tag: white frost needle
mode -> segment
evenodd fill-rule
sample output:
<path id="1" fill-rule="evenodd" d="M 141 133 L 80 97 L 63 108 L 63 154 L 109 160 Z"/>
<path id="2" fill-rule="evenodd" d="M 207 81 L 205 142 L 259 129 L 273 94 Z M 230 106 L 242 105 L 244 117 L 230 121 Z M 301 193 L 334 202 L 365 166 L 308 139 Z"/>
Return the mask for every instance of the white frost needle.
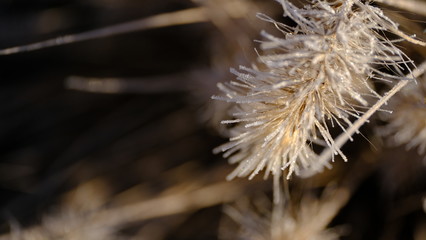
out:
<path id="1" fill-rule="evenodd" d="M 275 25 L 282 35 L 278 37 L 262 31 L 263 40 L 259 45 L 263 52 L 259 54 L 258 63 L 251 68 L 241 66 L 239 71 L 231 71 L 238 77 L 234 82 L 218 85 L 224 96 L 212 98 L 236 104 L 231 113 L 235 120 L 223 123 L 236 123 L 229 131 L 230 142 L 216 148 L 216 152 L 222 151 L 231 163 L 239 163 L 238 167 L 229 175 L 229 179 L 248 176 L 252 178 L 264 169 L 266 178 L 270 173 L 280 176 L 287 170 L 287 179 L 294 174 L 298 175 L 318 172 L 339 154 L 344 161 L 348 160 L 339 148 L 358 131 L 359 127 L 391 97 L 412 79 L 412 73 L 407 78 L 403 72 L 415 67 L 411 60 L 388 39 L 381 33 L 390 32 L 414 43 L 418 41 L 400 32 L 397 24 L 386 17 L 380 9 L 358 0 L 317 1 L 300 9 L 287 0 L 279 0 L 286 16 L 293 20 L 298 26 L 292 27 L 275 21 L 261 13 L 260 18 Z M 393 89 L 382 97 L 371 88 L 370 80 L 400 81 Z M 335 140 L 329 132 L 329 123 L 341 127 L 343 134 Z M 323 142 L 328 147 L 320 156 L 312 150 L 312 143 Z M 371 96 L 381 99 L 365 113 L 358 106 L 368 107 Z M 350 121 L 353 117 L 357 118 L 357 122 Z M 383 71 L 388 69 L 392 74 Z"/>

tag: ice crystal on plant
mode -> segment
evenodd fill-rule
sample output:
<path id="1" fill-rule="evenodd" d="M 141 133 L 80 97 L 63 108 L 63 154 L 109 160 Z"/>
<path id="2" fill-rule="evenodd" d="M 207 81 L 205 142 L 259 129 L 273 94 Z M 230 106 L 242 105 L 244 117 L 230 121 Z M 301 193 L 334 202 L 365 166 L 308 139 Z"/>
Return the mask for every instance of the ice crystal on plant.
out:
<path id="1" fill-rule="evenodd" d="M 281 32 L 281 36 L 277 37 L 263 31 L 264 40 L 260 42 L 261 53 L 258 58 L 258 62 L 251 67 L 240 66 L 239 70 L 231 70 L 237 77 L 235 81 L 218 85 L 224 95 L 213 98 L 236 104 L 231 113 L 234 119 L 222 121 L 226 124 L 236 124 L 230 130 L 231 137 L 229 142 L 215 149 L 216 152 L 224 152 L 224 157 L 229 158 L 230 163 L 239 163 L 238 167 L 229 175 L 229 179 L 248 176 L 251 178 L 264 169 L 266 178 L 271 172 L 276 178 L 281 176 L 283 171 L 287 171 L 287 178 L 302 171 L 317 171 L 323 163 L 317 162 L 317 155 L 312 148 L 312 144 L 318 144 L 331 149 L 333 155 L 339 155 L 346 161 L 346 157 L 334 141 L 328 127 L 338 126 L 344 131 L 352 126 L 351 118 L 360 118 L 363 113 L 361 109 L 367 108 L 371 97 L 382 98 L 371 86 L 371 80 L 389 81 L 406 79 L 402 71 L 409 69 L 410 61 L 382 32 L 390 32 L 406 39 L 411 39 L 399 31 L 397 24 L 385 16 L 380 9 L 358 0 L 314 1 L 300 9 L 287 0 L 279 0 L 286 16 L 298 24 L 294 27 L 278 22 L 263 14 L 257 15 L 262 19 L 271 23 Z"/>

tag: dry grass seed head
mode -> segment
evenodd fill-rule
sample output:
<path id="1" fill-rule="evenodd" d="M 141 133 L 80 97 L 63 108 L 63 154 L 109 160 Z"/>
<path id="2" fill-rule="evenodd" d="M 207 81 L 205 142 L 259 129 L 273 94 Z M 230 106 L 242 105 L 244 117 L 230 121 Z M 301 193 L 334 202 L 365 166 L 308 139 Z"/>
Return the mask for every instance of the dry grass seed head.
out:
<path id="1" fill-rule="evenodd" d="M 275 25 L 282 35 L 278 37 L 262 32 L 264 39 L 260 44 L 263 53 L 259 55 L 258 62 L 251 67 L 240 66 L 239 70 L 231 70 L 238 78 L 234 81 L 217 85 L 224 94 L 213 98 L 234 103 L 232 111 L 233 120 L 224 120 L 224 124 L 233 123 L 237 125 L 230 130 L 231 137 L 229 142 L 215 149 L 215 152 L 224 152 L 224 157 L 229 158 L 230 163 L 239 163 L 238 167 L 229 175 L 229 179 L 248 176 L 251 178 L 264 169 L 266 178 L 270 173 L 281 176 L 283 170 L 288 171 L 287 178 L 302 171 L 315 171 L 323 167 L 318 165 L 329 164 L 316 161 L 317 155 L 312 149 L 312 144 L 318 144 L 330 148 L 334 155 L 339 155 L 346 161 L 346 157 L 335 144 L 328 127 L 337 125 L 344 131 L 352 126 L 351 117 L 360 118 L 363 113 L 359 108 L 368 106 L 370 97 L 382 98 L 371 87 L 370 79 L 390 82 L 407 79 L 402 72 L 409 70 L 410 61 L 382 32 L 390 32 L 400 35 L 396 24 L 386 17 L 379 8 L 357 0 L 345 1 L 319 1 L 299 9 L 289 1 L 279 0 L 285 15 L 296 23 L 296 27 L 277 22 L 263 14 L 259 14 L 260 18 Z M 382 71 L 383 67 L 387 69 L 393 74 Z"/>

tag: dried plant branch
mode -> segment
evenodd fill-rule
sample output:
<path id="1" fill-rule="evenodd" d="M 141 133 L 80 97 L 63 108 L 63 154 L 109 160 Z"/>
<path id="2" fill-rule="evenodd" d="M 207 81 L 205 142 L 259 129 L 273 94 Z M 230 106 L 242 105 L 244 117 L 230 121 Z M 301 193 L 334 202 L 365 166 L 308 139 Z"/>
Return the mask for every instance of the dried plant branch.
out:
<path id="1" fill-rule="evenodd" d="M 8 55 L 23 52 L 33 51 L 45 48 L 79 42 L 93 39 L 97 39 L 127 33 L 144 30 L 163 27 L 208 21 L 204 8 L 194 8 L 174 12 L 161 14 L 150 17 L 121 24 L 114 25 L 81 33 L 63 36 L 31 44 L 13 47 L 0 50 L 0 55 Z"/>
<path id="2" fill-rule="evenodd" d="M 47 229 L 42 226 L 39 226 L 24 230 L 21 234 L 21 239 L 33 239 L 34 236 L 46 234 L 54 239 L 66 237 L 65 239 L 75 239 L 70 236 L 93 236 L 89 239 L 103 239 L 94 236 L 105 236 L 114 237 L 113 233 L 116 229 L 125 224 L 155 218 L 184 213 L 203 208 L 233 201 L 243 194 L 244 190 L 240 182 L 220 182 L 199 188 L 188 192 L 182 191 L 165 196 L 161 196 L 148 200 L 125 206 L 97 211 L 79 216 L 78 213 L 72 211 L 68 216 L 66 212 L 62 213 L 64 218 L 48 217 L 46 224 L 50 224 Z M 17 232 L 11 232 L 13 233 L 0 236 L 0 240 L 13 239 L 13 235 Z M 58 228 L 49 229 L 55 221 Z"/>
<path id="3" fill-rule="evenodd" d="M 0 50 L 0 55 L 7 55 L 37 50 L 45 48 L 57 46 L 84 41 L 89 40 L 103 38 L 122 34 L 150 29 L 197 23 L 210 21 L 208 10 L 204 7 L 197 7 L 168 13 L 160 14 L 138 20 L 127 22 L 76 34 L 67 35 L 31 44 L 13 47 Z M 245 14 L 244 8 L 235 9 L 236 4 L 231 2 L 222 6 L 227 9 L 231 16 L 236 18 L 244 16 Z"/>
<path id="4" fill-rule="evenodd" d="M 92 219 L 99 224 L 110 226 L 121 223 L 138 221 L 170 215 L 182 213 L 199 209 L 231 201 L 242 194 L 240 183 L 222 182 L 203 187 L 197 190 L 189 192 L 181 192 L 168 196 L 159 197 L 131 205 L 103 211 L 98 214 Z"/>

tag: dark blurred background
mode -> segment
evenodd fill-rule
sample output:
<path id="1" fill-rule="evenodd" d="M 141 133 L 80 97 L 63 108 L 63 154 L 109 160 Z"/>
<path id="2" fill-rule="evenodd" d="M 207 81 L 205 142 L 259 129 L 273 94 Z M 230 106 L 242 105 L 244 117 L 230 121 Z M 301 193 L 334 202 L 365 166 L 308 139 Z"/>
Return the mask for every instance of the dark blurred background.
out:
<path id="1" fill-rule="evenodd" d="M 65 89 L 65 79 L 72 75 L 92 77 L 147 78 L 158 75 L 170 75 L 208 64 L 209 60 L 206 50 L 206 41 L 209 27 L 204 23 L 143 31 L 44 49 L 37 51 L 0 57 L 0 97 L 2 101 L 0 108 L 0 195 L 3 232 L 11 217 L 21 224 L 29 224 L 38 219 L 47 206 L 51 205 L 61 193 L 70 189 L 79 183 L 100 175 L 107 175 L 113 190 L 119 191 L 140 182 L 151 181 L 162 172 L 196 158 L 204 159 L 210 155 L 212 144 L 205 144 L 204 139 L 211 137 L 201 129 L 198 116 L 199 106 L 188 106 L 186 97 L 179 89 L 179 79 L 176 80 L 176 92 L 149 94 L 129 93 L 103 94 Z M 30 43 L 72 33 L 76 33 L 157 14 L 196 6 L 188 1 L 112 0 L 74 1 L 42 0 L 26 1 L 0 1 L 0 49 Z M 156 192 L 162 187 L 153 184 Z"/>

